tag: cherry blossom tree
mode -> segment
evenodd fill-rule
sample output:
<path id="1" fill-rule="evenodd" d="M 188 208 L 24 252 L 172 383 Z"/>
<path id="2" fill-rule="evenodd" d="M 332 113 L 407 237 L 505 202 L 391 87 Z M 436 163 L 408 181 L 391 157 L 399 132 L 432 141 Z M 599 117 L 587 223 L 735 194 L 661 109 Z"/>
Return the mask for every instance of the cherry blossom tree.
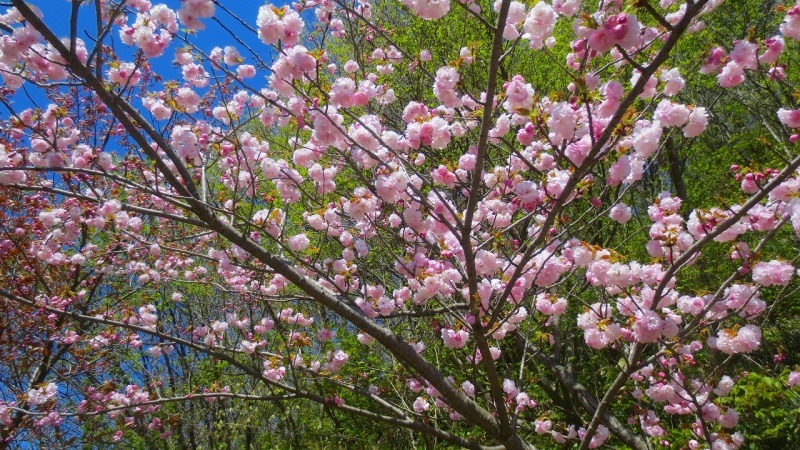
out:
<path id="1" fill-rule="evenodd" d="M 740 448 L 746 440 L 728 396 L 742 379 L 746 355 L 757 355 L 770 339 L 763 325 L 797 303 L 797 249 L 783 246 L 800 235 L 800 112 L 795 103 L 800 2 L 775 9 L 776 26 L 738 40 L 703 42 L 701 54 L 680 53 L 719 12 L 723 0 L 543 1 L 406 0 L 395 2 L 312 0 L 285 5 L 254 5 L 243 15 L 221 0 L 62 2 L 62 16 L 51 17 L 33 2 L 11 0 L 1 18 L 0 71 L 4 112 L 0 134 L 0 250 L 0 347 L 0 449 L 35 441 L 50 448 L 89 441 L 133 443 L 134 436 L 191 442 L 179 414 L 199 403 L 250 409 L 296 403 L 317 405 L 332 417 L 351 416 L 467 448 L 635 448 Z M 769 132 L 757 139 L 770 153 L 765 163 L 715 167 L 738 186 L 735 197 L 710 199 L 714 206 L 686 207 L 686 184 L 703 182 L 674 176 L 660 194 L 642 188 L 665 156 L 677 174 L 676 147 L 715 130 L 715 102 L 692 103 L 692 80 L 718 92 L 745 88 L 769 107 L 757 118 Z M 446 36 L 427 49 L 402 34 L 411 25 L 441 32 L 460 26 L 475 41 L 461 47 Z M 800 373 L 788 367 L 780 383 L 787 393 L 800 382 Z"/>

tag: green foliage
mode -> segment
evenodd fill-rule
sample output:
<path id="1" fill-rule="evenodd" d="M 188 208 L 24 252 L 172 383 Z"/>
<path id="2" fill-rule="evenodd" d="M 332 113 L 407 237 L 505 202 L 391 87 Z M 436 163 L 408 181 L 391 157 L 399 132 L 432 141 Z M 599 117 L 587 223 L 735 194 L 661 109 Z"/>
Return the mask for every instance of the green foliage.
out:
<path id="1" fill-rule="evenodd" d="M 752 449 L 778 448 L 789 449 L 795 449 L 800 448 L 800 397 L 794 390 L 787 390 L 785 382 L 788 371 L 784 371 L 777 377 L 754 372 L 746 373 L 738 380 L 726 401 L 727 406 L 735 408 L 739 415 L 739 426 L 747 441 L 745 448 Z"/>

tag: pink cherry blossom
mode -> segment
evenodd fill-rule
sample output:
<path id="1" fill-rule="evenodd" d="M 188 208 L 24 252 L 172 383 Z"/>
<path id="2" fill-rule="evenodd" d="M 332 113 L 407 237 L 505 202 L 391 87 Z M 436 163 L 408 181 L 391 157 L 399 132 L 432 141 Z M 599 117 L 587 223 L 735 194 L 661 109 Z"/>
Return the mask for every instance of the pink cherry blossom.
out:
<path id="1" fill-rule="evenodd" d="M 441 18 L 449 12 L 450 8 L 450 0 L 402 0 L 403 4 L 408 7 L 421 18 L 428 20 L 438 19 Z"/>
<path id="2" fill-rule="evenodd" d="M 298 42 L 298 38 L 303 29 L 304 23 L 297 12 L 287 6 L 283 6 L 279 8 L 269 4 L 260 7 L 257 15 L 256 24 L 258 27 L 258 35 L 262 42 L 266 44 L 275 44 L 280 41 L 287 46 L 293 46 Z"/>
<path id="3" fill-rule="evenodd" d="M 198 19 L 212 17 L 215 13 L 215 6 L 213 0 L 187 0 L 182 3 L 181 7 L 178 11 L 177 16 L 184 26 L 191 30 L 201 30 L 206 27 Z"/>
<path id="4" fill-rule="evenodd" d="M 778 117 L 781 122 L 786 126 L 790 128 L 800 128 L 800 109 L 793 110 L 789 110 L 782 108 L 778 110 Z"/>
<path id="5" fill-rule="evenodd" d="M 763 286 L 782 285 L 786 285 L 790 282 L 794 272 L 794 267 L 786 262 L 778 260 L 773 260 L 768 262 L 758 262 L 753 268 L 752 273 L 753 281 Z"/>
<path id="6" fill-rule="evenodd" d="M 744 82 L 745 78 L 744 71 L 744 67 L 732 61 L 725 65 L 717 77 L 720 86 L 727 88 L 736 86 Z"/>
<path id="7" fill-rule="evenodd" d="M 698 136 L 706 129 L 708 122 L 708 116 L 706 108 L 702 107 L 695 107 L 689 115 L 688 123 L 682 129 L 684 136 L 689 138 Z"/>
<path id="8" fill-rule="evenodd" d="M 529 12 L 523 24 L 523 38 L 529 41 L 529 44 L 532 49 L 538 49 L 542 47 L 544 42 L 550 37 L 553 32 L 557 18 L 556 13 L 550 5 L 542 1 L 538 1 Z"/>
<path id="9" fill-rule="evenodd" d="M 545 294 L 538 294 L 536 301 L 536 309 L 541 313 L 550 316 L 558 316 L 564 313 L 567 307 L 567 300 L 561 297 L 556 297 Z"/>
<path id="10" fill-rule="evenodd" d="M 674 103 L 665 99 L 659 103 L 654 112 L 654 116 L 664 127 L 680 127 L 686 124 L 689 119 L 690 112 L 686 106 Z"/>
<path id="11" fill-rule="evenodd" d="M 668 71 L 664 71 L 661 73 L 660 80 L 665 83 L 663 91 L 664 94 L 670 97 L 675 95 L 685 87 L 685 80 L 681 76 L 679 71 L 676 67 Z"/>
<path id="12" fill-rule="evenodd" d="M 615 221 L 623 224 L 628 222 L 632 217 L 632 213 L 630 208 L 626 204 L 622 203 L 618 203 L 612 207 L 609 213 L 610 218 Z"/>
<path id="13" fill-rule="evenodd" d="M 464 347 L 467 343 L 469 339 L 469 335 L 466 331 L 462 329 L 457 331 L 449 328 L 442 329 L 441 335 L 445 345 L 450 348 L 460 348 Z"/>
<path id="14" fill-rule="evenodd" d="M 785 44 L 783 39 L 780 35 L 764 40 L 764 45 L 766 48 L 765 52 L 758 57 L 760 63 L 765 64 L 775 64 L 784 50 Z"/>
<path id="15" fill-rule="evenodd" d="M 55 383 L 50 382 L 46 386 L 36 389 L 32 389 L 27 392 L 28 404 L 35 406 L 43 404 L 51 400 L 55 397 L 58 392 L 58 389 Z"/>
<path id="16" fill-rule="evenodd" d="M 506 102 L 504 103 L 504 107 L 507 111 L 512 112 L 519 110 L 526 110 L 531 109 L 534 91 L 530 83 L 526 83 L 522 76 L 517 75 L 505 85 L 506 97 Z"/>
<path id="17" fill-rule="evenodd" d="M 761 343 L 761 331 L 756 325 L 745 325 L 737 330 L 735 329 L 724 329 L 720 331 L 714 342 L 717 349 L 727 354 L 748 353 L 753 351 L 759 347 Z"/>
<path id="18" fill-rule="evenodd" d="M 306 234 L 302 233 L 289 238 L 288 243 L 291 250 L 296 251 L 300 251 L 304 250 L 309 246 L 310 242 Z"/>
<path id="19" fill-rule="evenodd" d="M 780 32 L 785 36 L 796 40 L 800 40 L 800 5 L 796 5 L 790 9 L 785 17 L 783 22 L 780 26 Z"/>
<path id="20" fill-rule="evenodd" d="M 430 404 L 422 397 L 417 397 L 417 398 L 413 403 L 413 408 L 416 413 L 422 413 L 426 411 L 430 408 Z"/>
<path id="21" fill-rule="evenodd" d="M 798 385 L 800 385 L 800 371 L 793 371 L 789 373 L 787 382 L 790 388 Z"/>

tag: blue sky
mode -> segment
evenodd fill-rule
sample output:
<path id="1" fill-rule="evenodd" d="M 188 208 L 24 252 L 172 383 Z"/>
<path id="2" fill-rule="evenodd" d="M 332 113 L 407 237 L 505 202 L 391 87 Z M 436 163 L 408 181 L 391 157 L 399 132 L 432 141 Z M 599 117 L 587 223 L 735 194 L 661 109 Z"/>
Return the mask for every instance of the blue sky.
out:
<path id="1" fill-rule="evenodd" d="M 43 20 L 54 29 L 59 36 L 67 36 L 69 32 L 69 21 L 71 5 L 71 0 L 34 0 L 27 2 L 40 8 L 44 14 Z M 250 0 L 230 0 L 221 2 L 226 9 L 254 27 L 258 9 L 267 2 Z M 223 35 L 227 40 L 231 40 L 226 31 L 210 19 L 202 19 L 207 28 L 195 36 L 195 40 L 200 48 L 209 50 L 215 46 L 221 46 L 218 39 Z M 80 8 L 79 24 L 78 30 L 94 30 L 94 5 L 88 5 Z M 176 0 L 150 0 L 153 5 L 163 3 L 176 11 L 180 8 L 181 2 Z M 233 19 L 221 8 L 217 8 L 215 17 L 235 27 L 232 23 Z M 248 32 L 246 36 L 238 36 L 249 43 L 261 42 L 253 35 Z M 87 40 L 87 36 L 81 32 L 82 39 Z M 275 4 L 283 4 L 286 2 L 276 1 Z"/>
<path id="2" fill-rule="evenodd" d="M 229 0 L 220 2 L 230 14 L 220 7 L 216 8 L 215 18 L 220 20 L 228 29 L 236 32 L 236 37 L 257 52 L 262 52 L 262 57 L 272 53 L 271 48 L 260 41 L 255 33 L 245 30 L 242 24 L 230 15 L 233 14 L 251 27 L 256 28 L 256 18 L 260 7 L 268 3 L 263 1 L 241 0 Z M 187 38 L 203 52 L 209 53 L 212 48 L 233 45 L 237 47 L 247 63 L 254 63 L 246 50 L 240 47 L 230 33 L 213 19 L 201 19 L 207 28 Z M 34 0 L 29 2 L 42 10 L 44 22 L 60 37 L 68 37 L 70 27 L 69 20 L 71 8 L 71 0 Z M 94 6 L 91 4 L 80 7 L 79 12 L 78 35 L 84 40 L 88 49 L 93 46 L 92 39 L 96 34 Z M 174 50 L 183 46 L 182 42 L 176 36 L 164 55 L 151 61 L 157 71 L 166 71 L 171 68 Z M 122 60 L 133 61 L 135 48 L 127 46 L 119 40 L 119 28 L 115 28 L 105 42 L 113 42 L 116 50 Z M 175 11 L 180 8 L 181 2 L 177 0 L 152 0 L 152 4 L 164 3 Z M 312 14 L 303 14 L 306 24 L 305 30 L 308 31 L 314 18 Z M 288 2 L 277 0 L 274 4 L 281 5 Z M 181 28 L 180 36 L 184 36 L 185 29 Z M 129 16 L 128 23 L 133 22 L 133 17 Z"/>
<path id="3" fill-rule="evenodd" d="M 228 12 L 221 7 L 216 8 L 215 18 L 220 20 L 229 30 L 233 30 L 238 38 L 266 61 L 270 61 L 273 50 L 259 40 L 255 33 L 245 30 L 243 25 L 230 15 L 233 14 L 254 29 L 259 8 L 268 3 L 263 1 L 241 0 L 229 0 L 220 2 Z M 195 46 L 207 54 L 215 47 L 236 46 L 245 59 L 245 63 L 256 64 L 251 54 L 240 46 L 227 30 L 226 30 L 212 18 L 201 20 L 207 28 L 187 37 Z M 44 22 L 60 37 L 68 37 L 70 32 L 69 18 L 71 11 L 71 0 L 33 0 L 28 3 L 41 9 Z M 184 45 L 177 36 L 162 56 L 151 60 L 152 68 L 166 80 L 173 79 L 181 80 L 181 75 L 173 65 L 173 56 L 176 49 Z M 79 8 L 78 34 L 90 50 L 93 46 L 92 39 L 96 36 L 95 9 L 92 3 Z M 24 91 L 19 92 L 13 97 L 14 109 L 18 111 L 35 105 L 44 108 L 48 102 L 44 96 L 44 91 L 27 84 Z M 136 48 L 122 43 L 119 38 L 119 28 L 115 27 L 114 31 L 105 39 L 107 44 L 112 43 L 122 61 L 133 62 Z M 151 0 L 152 4 L 164 3 L 175 11 L 180 8 L 181 2 L 177 0 Z M 256 78 L 250 81 L 253 86 L 259 88 L 268 84 L 263 78 L 265 73 L 261 72 Z M 312 14 L 303 14 L 308 32 L 314 18 Z M 143 105 L 139 102 L 134 102 L 133 106 L 141 109 Z M 275 4 L 285 4 L 287 0 L 276 0 Z M 129 15 L 127 23 L 131 23 L 135 19 Z M 181 29 L 180 36 L 185 36 L 185 30 Z M 5 115 L 9 112 L 5 110 L 0 113 Z"/>

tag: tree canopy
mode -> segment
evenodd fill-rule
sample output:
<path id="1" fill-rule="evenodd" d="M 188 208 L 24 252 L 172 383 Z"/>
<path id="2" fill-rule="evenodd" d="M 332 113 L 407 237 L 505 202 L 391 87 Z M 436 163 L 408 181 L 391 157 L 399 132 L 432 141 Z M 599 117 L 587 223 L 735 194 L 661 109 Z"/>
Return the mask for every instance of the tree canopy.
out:
<path id="1" fill-rule="evenodd" d="M 0 1 L 0 269 L 0 448 L 457 448 L 490 449 L 579 448 L 684 449 L 797 448 L 800 442 L 800 303 L 798 273 L 800 225 L 799 91 L 800 2 L 696 0 L 562 0 L 523 2 L 512 0 L 308 0 L 282 5 L 216 0 L 111 0 Z"/>

